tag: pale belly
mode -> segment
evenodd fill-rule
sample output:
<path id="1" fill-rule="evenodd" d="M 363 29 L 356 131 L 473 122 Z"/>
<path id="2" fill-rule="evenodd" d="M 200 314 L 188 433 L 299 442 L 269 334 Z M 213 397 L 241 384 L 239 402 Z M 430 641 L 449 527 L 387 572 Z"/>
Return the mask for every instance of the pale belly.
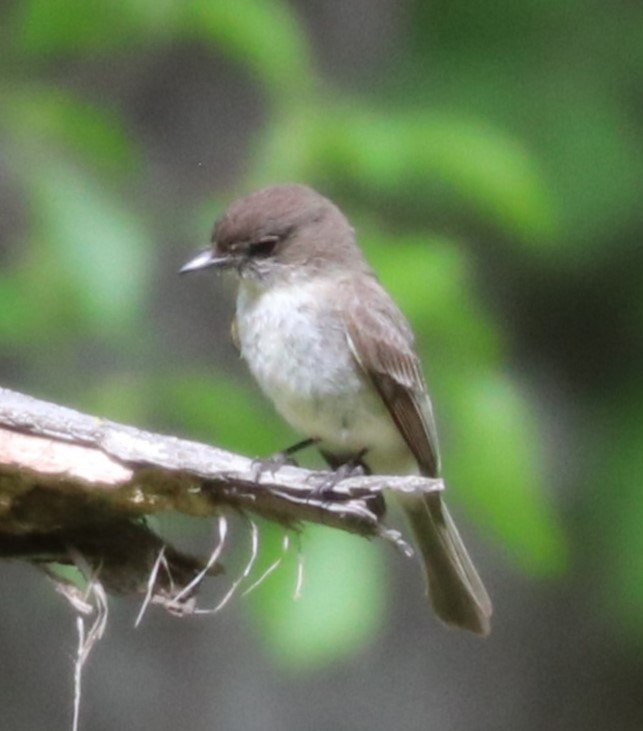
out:
<path id="1" fill-rule="evenodd" d="M 349 455 L 368 449 L 367 461 L 375 472 L 407 472 L 413 461 L 407 448 L 379 396 L 354 361 L 341 320 L 333 312 L 332 303 L 317 285 L 298 286 L 257 293 L 241 288 L 238 302 L 237 325 L 242 355 L 263 391 L 273 402 L 277 410 L 290 425 L 304 435 L 320 440 L 322 448 L 336 454 Z"/>

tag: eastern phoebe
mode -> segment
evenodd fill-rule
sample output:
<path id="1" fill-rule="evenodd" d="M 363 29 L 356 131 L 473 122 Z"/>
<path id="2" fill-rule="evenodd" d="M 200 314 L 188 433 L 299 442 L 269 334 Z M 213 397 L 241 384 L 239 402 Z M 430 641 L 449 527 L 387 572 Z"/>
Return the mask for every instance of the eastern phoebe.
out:
<path id="1" fill-rule="evenodd" d="M 336 205 L 307 186 L 288 184 L 265 188 L 231 203 L 214 225 L 211 248 L 195 257 L 181 269 L 182 273 L 208 268 L 235 270 L 239 284 L 234 332 L 242 355 L 262 389 L 289 424 L 316 442 L 331 466 L 358 461 L 373 473 L 440 475 L 436 427 L 431 404 L 410 327 L 369 266 L 355 240 L 354 231 Z M 424 566 L 430 596 L 436 613 L 444 621 L 482 635 L 490 633 L 491 602 L 439 493 L 422 496 L 396 495 L 410 523 Z"/>

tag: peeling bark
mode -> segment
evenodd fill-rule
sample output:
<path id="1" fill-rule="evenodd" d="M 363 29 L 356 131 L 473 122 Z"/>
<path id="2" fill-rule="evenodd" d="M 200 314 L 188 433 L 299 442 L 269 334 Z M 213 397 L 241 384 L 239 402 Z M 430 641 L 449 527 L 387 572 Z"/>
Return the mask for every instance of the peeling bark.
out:
<path id="1" fill-rule="evenodd" d="M 25 559 L 34 563 L 72 562 L 71 556 L 81 554 L 93 570 L 98 570 L 106 590 L 122 593 L 144 593 L 151 570 L 162 548 L 172 581 L 185 584 L 203 568 L 203 562 L 175 550 L 146 526 L 144 516 L 163 511 L 178 511 L 192 516 L 211 517 L 233 510 L 275 521 L 289 528 L 300 529 L 304 522 L 319 523 L 367 537 L 380 537 L 404 547 L 398 533 L 385 527 L 382 490 L 424 492 L 442 489 L 442 482 L 421 477 L 360 476 L 343 479 L 333 490 L 332 501 L 314 490 L 329 474 L 288 466 L 258 474 L 254 461 L 246 457 L 207 445 L 139 430 L 0 388 L 0 557 Z M 159 591 L 170 591 L 171 580 L 160 580 Z M 218 565 L 210 568 L 209 573 L 218 573 Z"/>

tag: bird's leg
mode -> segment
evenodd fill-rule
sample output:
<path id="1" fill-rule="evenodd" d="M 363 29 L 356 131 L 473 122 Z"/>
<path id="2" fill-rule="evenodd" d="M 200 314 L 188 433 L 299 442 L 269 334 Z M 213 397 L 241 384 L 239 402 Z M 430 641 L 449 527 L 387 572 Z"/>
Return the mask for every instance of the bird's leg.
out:
<path id="1" fill-rule="evenodd" d="M 323 499 L 333 499 L 333 489 L 338 482 L 348 477 L 372 474 L 372 471 L 364 461 L 367 449 L 363 449 L 348 459 L 322 451 L 321 453 L 325 460 L 334 472 L 331 476 L 326 476 L 323 482 L 315 487 L 313 494 L 317 495 L 321 492 Z M 370 510 L 379 518 L 383 518 L 386 512 L 386 504 L 382 493 L 374 493 L 363 498 Z"/>
<path id="2" fill-rule="evenodd" d="M 252 464 L 255 475 L 256 482 L 262 473 L 267 471 L 274 475 L 279 469 L 285 465 L 297 465 L 296 461 L 291 456 L 304 449 L 317 443 L 317 438 L 308 438 L 290 446 L 285 449 L 275 453 L 268 458 L 260 459 L 255 459 Z"/>
<path id="3" fill-rule="evenodd" d="M 333 471 L 330 475 L 325 475 L 320 483 L 316 485 L 313 491 L 315 497 L 322 497 L 328 500 L 334 499 L 333 490 L 336 485 L 343 480 L 350 477 L 370 474 L 370 470 L 363 460 L 368 449 L 363 449 L 346 459 L 336 455 L 331 454 L 322 450 L 322 455 Z"/>

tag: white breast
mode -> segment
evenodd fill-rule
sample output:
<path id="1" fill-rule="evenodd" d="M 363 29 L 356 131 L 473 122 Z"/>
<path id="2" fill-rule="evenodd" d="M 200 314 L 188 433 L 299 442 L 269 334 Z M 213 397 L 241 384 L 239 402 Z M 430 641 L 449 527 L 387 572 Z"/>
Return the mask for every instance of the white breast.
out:
<path id="1" fill-rule="evenodd" d="M 354 361 L 348 343 L 344 326 L 326 282 L 318 281 L 311 283 L 296 282 L 262 290 L 242 281 L 237 304 L 237 325 L 242 355 L 265 394 L 273 401 L 277 409 L 290 424 L 304 435 L 320 439 L 330 451 L 353 453 L 365 448 L 382 453 L 408 453 L 399 434 L 379 397 Z"/>

